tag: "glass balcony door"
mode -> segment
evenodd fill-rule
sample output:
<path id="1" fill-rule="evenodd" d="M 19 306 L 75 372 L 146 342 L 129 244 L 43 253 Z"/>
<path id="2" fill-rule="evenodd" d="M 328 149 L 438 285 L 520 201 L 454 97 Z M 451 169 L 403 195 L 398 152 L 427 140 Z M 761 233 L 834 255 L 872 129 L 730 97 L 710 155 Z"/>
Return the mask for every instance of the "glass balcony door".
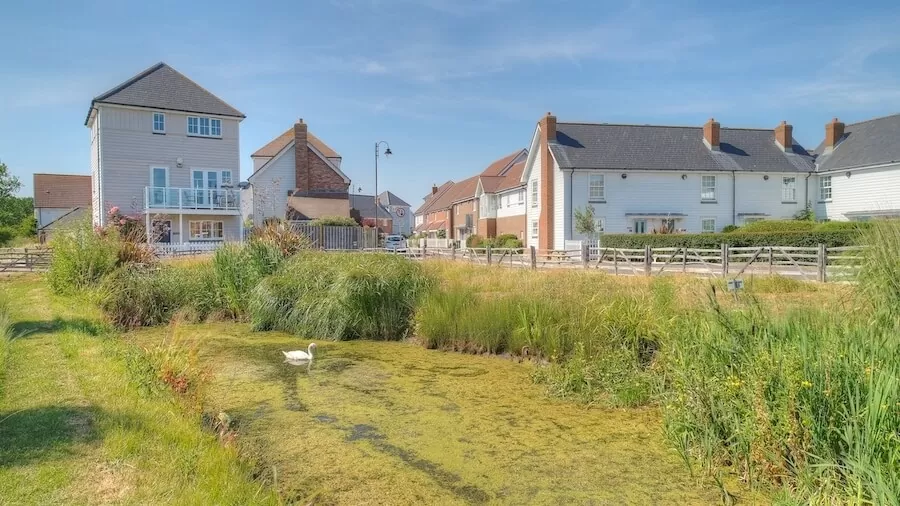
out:
<path id="1" fill-rule="evenodd" d="M 168 168 L 164 167 L 153 167 L 151 170 L 151 182 L 150 201 L 150 207 L 167 207 L 167 188 L 169 183 L 168 172 Z"/>

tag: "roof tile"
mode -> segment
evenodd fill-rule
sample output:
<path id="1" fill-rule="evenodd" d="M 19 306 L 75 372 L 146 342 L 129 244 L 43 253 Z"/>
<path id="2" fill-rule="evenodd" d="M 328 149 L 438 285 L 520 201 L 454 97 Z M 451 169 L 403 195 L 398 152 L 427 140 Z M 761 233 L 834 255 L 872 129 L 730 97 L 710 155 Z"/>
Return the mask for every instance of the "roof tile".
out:
<path id="1" fill-rule="evenodd" d="M 91 175 L 49 174 L 39 174 L 34 174 L 34 208 L 62 208 L 91 207 L 92 198 Z"/>

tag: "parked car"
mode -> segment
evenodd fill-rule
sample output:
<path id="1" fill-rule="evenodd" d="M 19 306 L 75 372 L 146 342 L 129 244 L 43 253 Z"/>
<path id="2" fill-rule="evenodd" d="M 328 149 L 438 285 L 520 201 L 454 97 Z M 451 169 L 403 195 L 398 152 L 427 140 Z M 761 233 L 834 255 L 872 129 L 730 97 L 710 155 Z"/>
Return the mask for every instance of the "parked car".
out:
<path id="1" fill-rule="evenodd" d="M 384 246 L 385 250 L 392 251 L 401 251 L 406 250 L 407 246 L 406 241 L 401 235 L 389 235 L 385 237 Z"/>

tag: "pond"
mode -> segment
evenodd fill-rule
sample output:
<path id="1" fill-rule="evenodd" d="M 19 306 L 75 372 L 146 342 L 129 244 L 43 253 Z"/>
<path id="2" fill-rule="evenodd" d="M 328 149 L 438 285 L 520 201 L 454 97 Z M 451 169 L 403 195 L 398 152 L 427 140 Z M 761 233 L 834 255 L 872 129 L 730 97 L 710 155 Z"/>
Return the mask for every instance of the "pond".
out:
<path id="1" fill-rule="evenodd" d="M 657 409 L 600 409 L 552 399 L 529 379 L 533 364 L 497 357 L 467 355 L 428 350 L 413 344 L 388 342 L 319 342 L 313 364 L 294 365 L 286 363 L 281 351 L 305 349 L 309 341 L 279 333 L 252 333 L 242 324 L 180 326 L 178 332 L 199 342 L 201 361 L 213 374 L 206 396 L 212 412 L 224 411 L 232 419 L 241 451 L 256 464 L 260 477 L 275 485 L 285 499 L 322 504 L 473 504 L 488 503 L 517 504 L 709 504 L 721 501 L 720 492 L 708 482 L 691 478 L 682 462 L 664 443 Z M 164 329 L 138 332 L 139 341 L 157 340 Z"/>

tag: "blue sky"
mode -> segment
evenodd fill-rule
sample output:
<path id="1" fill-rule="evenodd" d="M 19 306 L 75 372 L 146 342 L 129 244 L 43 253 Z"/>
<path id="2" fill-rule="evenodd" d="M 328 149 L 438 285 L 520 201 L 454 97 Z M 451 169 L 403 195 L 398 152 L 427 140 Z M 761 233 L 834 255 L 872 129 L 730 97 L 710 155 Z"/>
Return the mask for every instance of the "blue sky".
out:
<path id="1" fill-rule="evenodd" d="M 3 5 L 3 43 L 0 53 L 0 158 L 26 183 L 21 193 L 30 196 L 33 172 L 89 173 L 89 135 L 83 123 L 91 98 L 157 62 L 167 62 L 248 115 L 241 127 L 241 166 L 245 178 L 252 166 L 248 155 L 303 117 L 312 131 L 343 155 L 343 169 L 365 193 L 373 190 L 373 143 L 388 140 L 396 156 L 379 165 L 379 189 L 390 189 L 417 207 L 432 184 L 472 176 L 493 160 L 527 145 L 537 119 L 552 110 L 560 120 L 700 125 L 712 115 L 725 126 L 774 127 L 783 119 L 794 125 L 794 136 L 810 148 L 821 140 L 825 123 L 835 115 L 848 122 L 900 112 L 900 2 L 797 2 L 767 6 L 757 2 L 636 2 L 489 0 L 333 0 L 273 2 L 38 2 L 13 0 Z"/>

